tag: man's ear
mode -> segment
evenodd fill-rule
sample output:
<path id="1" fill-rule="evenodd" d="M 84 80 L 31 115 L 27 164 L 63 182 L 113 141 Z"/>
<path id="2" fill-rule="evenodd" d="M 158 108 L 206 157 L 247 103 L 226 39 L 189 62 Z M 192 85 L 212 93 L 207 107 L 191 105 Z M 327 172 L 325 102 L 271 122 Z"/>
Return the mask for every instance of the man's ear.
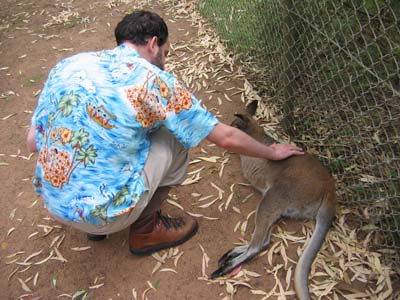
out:
<path id="1" fill-rule="evenodd" d="M 151 53 L 157 52 L 158 41 L 158 37 L 156 36 L 152 36 L 154 37 L 149 38 L 147 42 L 146 46 Z"/>

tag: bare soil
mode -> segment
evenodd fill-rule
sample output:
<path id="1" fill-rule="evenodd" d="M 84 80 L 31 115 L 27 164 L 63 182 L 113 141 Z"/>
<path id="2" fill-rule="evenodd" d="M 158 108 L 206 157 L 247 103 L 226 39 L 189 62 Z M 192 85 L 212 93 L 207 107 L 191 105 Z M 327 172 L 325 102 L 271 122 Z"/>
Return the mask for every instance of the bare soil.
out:
<path id="1" fill-rule="evenodd" d="M 89 242 L 85 234 L 58 223 L 51 218 L 33 191 L 31 179 L 34 173 L 36 155 L 30 156 L 25 147 L 26 130 L 36 104 L 38 91 L 42 88 L 50 69 L 61 59 L 79 52 L 99 50 L 115 47 L 113 29 L 126 12 L 137 7 L 133 2 L 129 5 L 116 1 L 107 3 L 121 4 L 110 8 L 105 1 L 75 1 L 68 4 L 58 1 L 52 3 L 45 1 L 6 1 L 1 12 L 1 50 L 0 116 L 4 130 L 0 130 L 1 148 L 0 176 L 2 184 L 0 220 L 1 260 L 0 299 L 16 299 L 22 295 L 24 299 L 56 299 L 64 294 L 73 295 L 82 290 L 87 291 L 90 299 L 131 299 L 133 287 L 141 299 L 150 282 L 158 287 L 144 294 L 150 299 L 217 299 L 222 287 L 197 280 L 202 274 L 202 257 L 201 244 L 211 259 L 210 266 L 215 266 L 216 260 L 237 238 L 232 233 L 232 229 L 241 217 L 230 210 L 221 213 L 215 208 L 208 208 L 203 214 L 220 220 L 207 220 L 199 217 L 200 229 L 197 235 L 178 249 L 184 252 L 175 268 L 173 258 L 167 259 L 160 269 L 173 268 L 177 273 L 170 271 L 151 273 L 157 262 L 153 257 L 135 257 L 129 252 L 127 243 L 128 229 L 110 236 L 103 242 Z M 175 201 L 189 211 L 194 212 L 192 193 L 207 195 L 217 195 L 217 190 L 211 186 L 210 181 L 224 189 L 234 182 L 244 181 L 239 174 L 238 158 L 231 155 L 231 161 L 221 179 L 218 174 L 220 165 L 206 162 L 194 165 L 191 170 L 198 169 L 201 165 L 206 167 L 198 184 L 179 187 L 172 190 L 171 194 L 176 195 Z M 188 41 L 195 30 L 190 30 L 191 24 L 186 20 L 171 22 L 173 16 L 167 16 L 159 5 L 150 5 L 143 6 L 156 11 L 165 18 L 169 26 L 172 45 L 176 42 L 182 42 L 182 27 L 192 33 L 184 37 Z M 27 262 L 39 262 L 49 256 L 51 243 L 56 237 L 66 235 L 58 250 L 67 262 L 52 259 L 37 265 L 19 265 L 12 261 L 23 262 L 29 255 L 43 251 Z M 221 155 L 222 151 L 205 143 L 192 151 L 191 157 Z M 223 106 L 223 121 L 229 122 L 233 112 L 242 106 L 241 100 Z M 163 210 L 173 215 L 181 214 L 180 209 L 165 203 Z M 26 284 L 32 292 L 26 291 L 19 281 L 31 278 Z M 68 15 L 70 11 L 77 12 L 80 16 L 62 20 Z M 60 24 L 43 26 L 58 16 Z M 221 91 L 240 83 L 230 82 L 225 86 L 218 87 Z M 92 247 L 84 251 L 72 251 L 73 247 Z M 244 187 L 241 192 L 248 195 L 252 189 Z M 24 252 L 10 258 L 6 257 L 18 252 Z M 170 64 L 177 57 L 172 53 Z M 86 18 L 87 23 L 81 24 L 81 18 Z M 200 98 L 205 95 L 200 92 L 196 94 Z M 8 279 L 15 269 L 19 270 Z M 205 103 L 210 107 L 216 103 Z M 202 147 L 209 153 L 202 153 Z M 238 194 L 233 201 L 239 200 Z M 248 209 L 253 208 L 249 202 Z M 101 284 L 98 288 L 90 289 Z"/>

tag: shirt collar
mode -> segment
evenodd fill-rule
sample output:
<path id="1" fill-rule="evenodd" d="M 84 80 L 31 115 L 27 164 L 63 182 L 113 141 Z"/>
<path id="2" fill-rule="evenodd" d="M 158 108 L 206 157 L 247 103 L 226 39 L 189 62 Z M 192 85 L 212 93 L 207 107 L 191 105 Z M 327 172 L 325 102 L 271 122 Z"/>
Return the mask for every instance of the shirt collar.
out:
<path id="1" fill-rule="evenodd" d="M 137 50 L 124 44 L 121 44 L 116 48 L 118 52 L 120 52 L 122 55 L 127 56 L 141 57 Z"/>

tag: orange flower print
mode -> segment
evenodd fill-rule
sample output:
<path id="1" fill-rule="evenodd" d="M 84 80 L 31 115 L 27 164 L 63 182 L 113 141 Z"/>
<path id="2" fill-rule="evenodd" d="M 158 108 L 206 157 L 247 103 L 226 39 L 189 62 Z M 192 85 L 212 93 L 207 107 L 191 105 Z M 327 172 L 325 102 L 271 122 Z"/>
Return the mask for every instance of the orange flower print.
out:
<path id="1" fill-rule="evenodd" d="M 149 92 L 146 88 L 134 86 L 126 89 L 126 94 L 128 99 L 134 108 L 137 112 L 136 117 L 136 121 L 142 124 L 143 127 L 146 128 L 153 125 L 158 121 L 162 121 L 166 119 L 166 110 L 162 103 L 159 99 L 155 94 Z"/>
<path id="2" fill-rule="evenodd" d="M 137 115 L 136 120 L 141 123 L 143 120 L 143 116 L 141 112 L 137 113 Z"/>
<path id="3" fill-rule="evenodd" d="M 147 89 L 143 87 L 133 86 L 135 87 L 128 88 L 125 90 L 126 92 L 127 97 L 136 110 L 138 110 L 143 102 L 144 102 L 144 98 L 146 97 L 147 93 Z"/>
<path id="4" fill-rule="evenodd" d="M 72 164 L 70 158 L 70 154 L 66 151 L 59 150 L 55 148 L 51 148 L 49 151 L 47 148 L 43 148 L 39 154 L 39 162 L 41 163 L 44 173 L 44 180 L 50 182 L 53 187 L 61 188 L 64 183 L 68 182 L 68 174 L 71 168 Z"/>
<path id="5" fill-rule="evenodd" d="M 43 147 L 39 153 L 38 161 L 43 165 L 46 159 L 47 155 L 47 147 Z"/>
<path id="6" fill-rule="evenodd" d="M 51 179 L 51 184 L 55 187 L 59 187 L 60 183 L 60 181 L 58 177 L 57 176 L 53 176 Z"/>
<path id="7" fill-rule="evenodd" d="M 175 112 L 179 114 L 180 113 L 181 113 L 183 109 L 182 105 L 178 104 L 177 103 L 174 107 Z"/>
<path id="8" fill-rule="evenodd" d="M 69 160 L 68 159 L 65 163 L 65 166 L 68 168 L 70 168 L 72 164 L 73 163 Z"/>
<path id="9" fill-rule="evenodd" d="M 55 130 L 54 129 L 51 133 L 51 137 L 54 141 L 57 137 L 57 131 Z"/>
<path id="10" fill-rule="evenodd" d="M 152 120 L 148 120 L 146 119 L 142 121 L 142 125 L 145 129 L 146 128 L 151 124 Z"/>
<path id="11" fill-rule="evenodd" d="M 169 92 L 169 88 L 167 84 L 163 81 L 159 78 L 161 77 L 156 77 L 156 79 L 154 81 L 154 86 L 156 90 L 160 93 L 161 97 L 166 98 L 168 98 Z"/>
<path id="12" fill-rule="evenodd" d="M 45 172 L 45 174 L 44 178 L 46 181 L 50 181 L 51 179 L 50 173 L 49 172 Z"/>
<path id="13" fill-rule="evenodd" d="M 176 111 L 174 112 L 178 114 L 181 113 L 185 108 L 185 110 L 189 110 L 193 104 L 192 100 L 191 95 L 178 81 L 175 81 L 174 86 L 174 92 L 167 105 L 167 110 L 170 111 Z"/>
<path id="14" fill-rule="evenodd" d="M 73 131 L 69 129 L 65 128 L 61 128 L 60 127 L 59 132 L 61 139 L 62 143 L 65 144 L 70 142 L 72 137 Z"/>
<path id="15" fill-rule="evenodd" d="M 66 175 L 61 175 L 60 177 L 60 181 L 63 183 L 67 182 L 68 178 Z"/>

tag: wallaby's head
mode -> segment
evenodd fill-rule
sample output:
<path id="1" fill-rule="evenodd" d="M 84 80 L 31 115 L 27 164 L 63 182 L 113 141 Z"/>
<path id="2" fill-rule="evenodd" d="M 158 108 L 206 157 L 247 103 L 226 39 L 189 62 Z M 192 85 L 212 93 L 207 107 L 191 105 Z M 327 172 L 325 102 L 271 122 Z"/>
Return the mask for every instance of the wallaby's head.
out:
<path id="1" fill-rule="evenodd" d="M 253 117 L 257 109 L 258 103 L 259 102 L 255 100 L 246 106 L 246 112 L 242 114 L 236 114 L 234 115 L 235 117 L 231 124 L 231 126 L 235 127 L 245 132 L 253 137 L 257 139 L 261 138 L 265 136 L 264 130 L 262 128 L 257 122 L 257 121 L 253 119 Z"/>

